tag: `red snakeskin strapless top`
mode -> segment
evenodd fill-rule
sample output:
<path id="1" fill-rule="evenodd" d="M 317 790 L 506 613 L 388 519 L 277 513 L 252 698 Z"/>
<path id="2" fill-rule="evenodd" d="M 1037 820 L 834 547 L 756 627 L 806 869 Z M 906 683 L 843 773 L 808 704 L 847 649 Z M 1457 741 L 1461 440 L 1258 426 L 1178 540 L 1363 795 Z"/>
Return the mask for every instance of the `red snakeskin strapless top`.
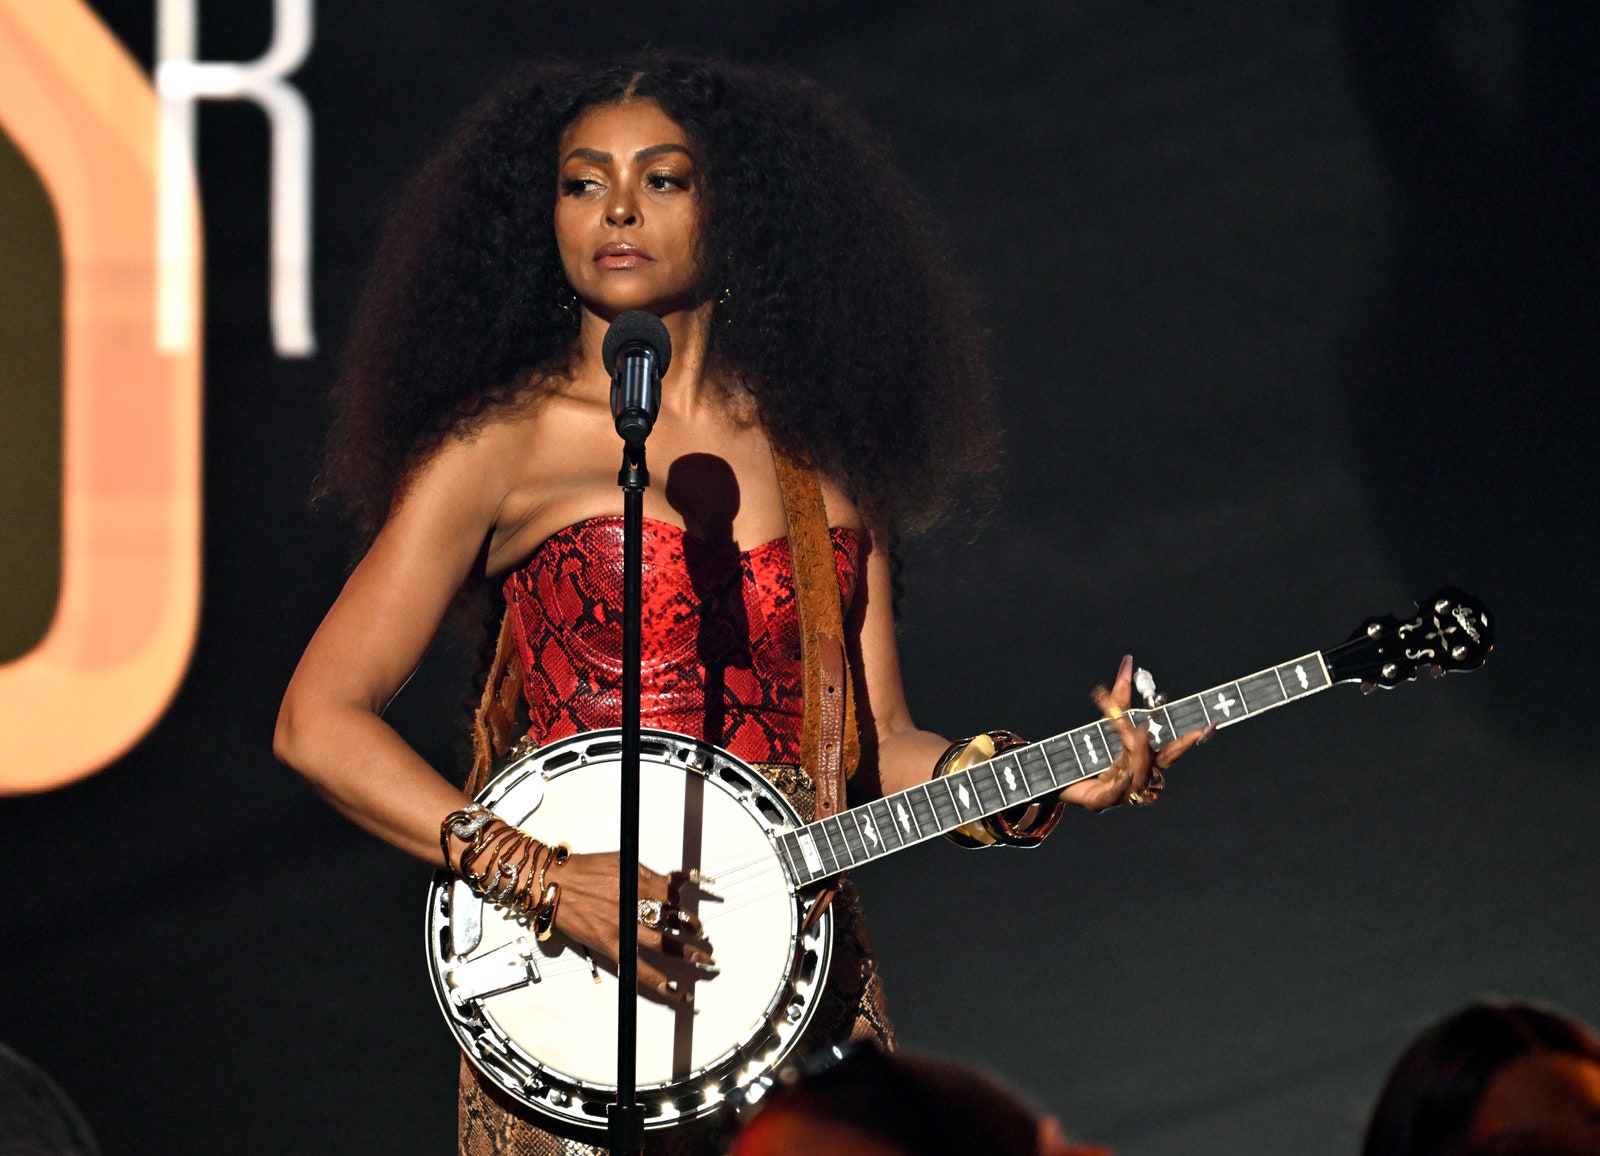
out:
<path id="1" fill-rule="evenodd" d="M 641 725 L 699 736 L 750 762 L 799 762 L 803 703 L 798 614 L 788 540 L 782 537 L 747 551 L 710 546 L 670 523 L 644 518 L 641 704 Z M 585 520 L 553 533 L 503 585 L 506 598 L 515 611 L 513 626 L 535 741 L 544 743 L 583 731 L 620 725 L 621 693 L 623 517 L 615 516 Z M 858 576 L 860 535 L 847 527 L 830 530 L 843 605 L 849 608 Z"/>

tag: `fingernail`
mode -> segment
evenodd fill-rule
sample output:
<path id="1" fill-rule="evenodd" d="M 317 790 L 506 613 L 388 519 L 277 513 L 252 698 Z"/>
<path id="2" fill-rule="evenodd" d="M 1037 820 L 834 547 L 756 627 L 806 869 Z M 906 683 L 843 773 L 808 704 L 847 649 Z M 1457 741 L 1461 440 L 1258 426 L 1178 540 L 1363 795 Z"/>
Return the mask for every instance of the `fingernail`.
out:
<path id="1" fill-rule="evenodd" d="M 1133 659 L 1131 653 L 1123 656 L 1119 667 L 1118 678 L 1123 679 L 1130 678 L 1132 673 Z"/>

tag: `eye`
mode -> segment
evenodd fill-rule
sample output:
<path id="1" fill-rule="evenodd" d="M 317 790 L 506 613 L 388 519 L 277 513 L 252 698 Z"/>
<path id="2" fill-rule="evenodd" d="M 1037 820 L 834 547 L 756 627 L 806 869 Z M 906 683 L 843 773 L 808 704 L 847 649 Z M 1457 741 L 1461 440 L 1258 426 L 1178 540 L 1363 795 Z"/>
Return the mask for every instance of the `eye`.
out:
<path id="1" fill-rule="evenodd" d="M 675 173 L 669 172 L 651 173 L 646 179 L 647 184 L 652 190 L 661 191 L 671 188 L 687 190 L 689 186 L 688 179 Z"/>
<path id="2" fill-rule="evenodd" d="M 560 192 L 564 195 L 571 196 L 578 195 L 599 187 L 599 182 L 591 178 L 583 177 L 574 177 L 572 178 L 563 178 L 560 183 Z"/>

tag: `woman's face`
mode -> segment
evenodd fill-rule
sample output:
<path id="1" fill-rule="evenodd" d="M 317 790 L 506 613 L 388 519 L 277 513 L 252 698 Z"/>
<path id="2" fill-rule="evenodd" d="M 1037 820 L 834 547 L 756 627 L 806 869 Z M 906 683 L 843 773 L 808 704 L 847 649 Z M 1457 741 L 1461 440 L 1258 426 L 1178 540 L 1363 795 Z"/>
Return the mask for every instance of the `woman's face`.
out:
<path id="1" fill-rule="evenodd" d="M 575 293 L 588 308 L 610 320 L 623 311 L 643 309 L 660 315 L 697 304 L 697 242 L 703 202 L 700 178 L 687 134 L 652 101 L 636 100 L 625 103 L 590 107 L 577 117 L 563 134 L 560 145 L 558 185 L 554 216 L 555 234 L 566 275 Z"/>

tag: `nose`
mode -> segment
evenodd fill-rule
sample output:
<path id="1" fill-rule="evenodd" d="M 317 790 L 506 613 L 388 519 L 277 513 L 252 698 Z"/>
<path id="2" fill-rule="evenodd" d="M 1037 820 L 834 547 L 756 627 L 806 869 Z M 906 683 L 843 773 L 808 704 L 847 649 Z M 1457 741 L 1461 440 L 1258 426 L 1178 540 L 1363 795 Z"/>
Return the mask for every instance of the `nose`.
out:
<path id="1" fill-rule="evenodd" d="M 638 224 L 638 206 L 632 191 L 626 187 L 613 186 L 606 203 L 606 224 L 614 226 L 632 226 Z"/>

